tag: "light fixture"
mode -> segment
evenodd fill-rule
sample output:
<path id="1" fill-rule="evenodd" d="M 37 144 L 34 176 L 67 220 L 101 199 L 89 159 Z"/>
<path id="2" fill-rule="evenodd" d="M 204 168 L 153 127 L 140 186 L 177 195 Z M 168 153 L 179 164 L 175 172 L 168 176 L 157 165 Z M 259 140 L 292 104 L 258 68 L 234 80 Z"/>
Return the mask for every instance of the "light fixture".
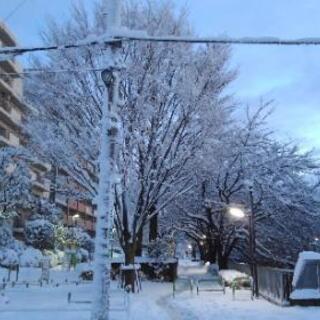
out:
<path id="1" fill-rule="evenodd" d="M 241 219 L 245 217 L 245 213 L 244 210 L 238 207 L 230 207 L 229 210 L 229 212 L 233 217 Z"/>

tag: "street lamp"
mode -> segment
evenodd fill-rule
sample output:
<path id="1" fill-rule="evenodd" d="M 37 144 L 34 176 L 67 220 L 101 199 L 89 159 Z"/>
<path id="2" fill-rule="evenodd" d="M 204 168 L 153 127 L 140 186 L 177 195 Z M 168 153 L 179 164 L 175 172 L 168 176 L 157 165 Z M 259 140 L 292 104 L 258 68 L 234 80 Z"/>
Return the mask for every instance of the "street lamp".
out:
<path id="1" fill-rule="evenodd" d="M 72 219 L 74 223 L 74 226 L 77 226 L 78 218 L 80 217 L 79 214 L 76 214 L 72 216 Z"/>
<path id="2" fill-rule="evenodd" d="M 243 219 L 245 217 L 245 213 L 244 210 L 238 207 L 230 207 L 229 210 L 230 215 L 231 215 L 236 218 L 241 219 Z"/>
<path id="3" fill-rule="evenodd" d="M 252 188 L 249 188 L 250 203 L 251 209 L 246 215 L 245 210 L 240 207 L 235 206 L 229 207 L 228 211 L 229 211 L 230 215 L 234 217 L 240 219 L 244 219 L 248 215 L 249 223 L 249 255 L 250 263 L 251 275 L 253 279 L 253 295 L 259 298 L 259 291 L 258 280 L 257 267 L 255 257 L 256 244 L 255 235 L 255 215 L 253 203 L 253 195 Z"/>

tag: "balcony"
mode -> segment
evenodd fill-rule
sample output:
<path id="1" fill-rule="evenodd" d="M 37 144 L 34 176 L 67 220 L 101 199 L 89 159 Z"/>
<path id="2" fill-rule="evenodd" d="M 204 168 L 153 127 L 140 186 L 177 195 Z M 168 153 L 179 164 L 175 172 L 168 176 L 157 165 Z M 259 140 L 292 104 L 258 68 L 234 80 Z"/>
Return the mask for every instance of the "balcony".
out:
<path id="1" fill-rule="evenodd" d="M 36 169 L 41 170 L 39 171 L 49 172 L 51 169 L 51 165 L 42 161 L 38 159 L 36 160 L 32 163 L 32 166 Z"/>
<path id="2" fill-rule="evenodd" d="M 69 215 L 65 213 L 64 216 L 64 225 L 70 227 L 80 227 L 87 231 L 91 233 L 94 233 L 96 229 L 95 227 L 96 221 L 95 219 L 91 219 L 86 216 L 79 214 L 74 215 L 70 214 Z"/>
<path id="3" fill-rule="evenodd" d="M 17 147 L 20 145 L 20 141 L 19 137 L 5 129 L 1 127 L 0 128 L 0 145 L 5 146 L 10 146 Z"/>
<path id="4" fill-rule="evenodd" d="M 66 197 L 62 195 L 56 195 L 56 200 L 55 202 L 60 205 L 64 207 L 67 207 L 68 205 L 68 201 Z"/>
<path id="5" fill-rule="evenodd" d="M 10 101 L 4 100 L 1 96 L 0 98 L 0 116 L 2 121 L 5 122 L 8 126 L 12 126 L 16 128 L 17 129 L 21 126 L 22 118 L 22 113 L 14 107 L 14 106 Z"/>
<path id="6" fill-rule="evenodd" d="M 17 43 L 15 37 L 11 31 L 10 30 L 5 24 L 0 22 L 0 44 L 4 47 L 13 47 L 17 45 Z"/>
<path id="7" fill-rule="evenodd" d="M 93 211 L 91 206 L 88 204 L 83 203 L 79 201 L 74 201 L 74 200 L 69 202 L 69 208 L 85 214 L 88 215 L 93 215 Z"/>
<path id="8" fill-rule="evenodd" d="M 44 178 L 41 176 L 36 172 L 32 171 L 31 174 L 32 179 L 32 183 L 33 187 L 37 188 L 37 189 L 45 192 L 49 192 L 50 190 L 50 182 L 49 180 Z"/>
<path id="9" fill-rule="evenodd" d="M 22 94 L 22 86 L 15 85 L 12 87 L 5 81 L 9 81 L 5 78 L 7 77 L 0 77 L 0 88 L 1 94 L 6 94 L 4 95 L 10 96 L 11 101 L 15 106 L 23 111 L 26 110 L 27 106 L 23 103 Z"/>

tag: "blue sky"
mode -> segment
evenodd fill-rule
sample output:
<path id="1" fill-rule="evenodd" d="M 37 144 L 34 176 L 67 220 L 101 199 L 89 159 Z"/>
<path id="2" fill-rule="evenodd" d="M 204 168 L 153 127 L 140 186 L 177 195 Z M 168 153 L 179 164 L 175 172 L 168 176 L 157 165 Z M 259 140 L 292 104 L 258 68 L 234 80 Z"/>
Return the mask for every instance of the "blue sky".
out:
<path id="1" fill-rule="evenodd" d="M 275 111 L 270 124 L 283 138 L 294 138 L 301 142 L 304 146 L 320 148 L 320 91 L 318 86 L 320 77 L 320 47 L 270 47 L 234 46 L 231 65 L 239 70 L 239 75 L 231 89 L 236 93 L 239 100 L 244 103 L 254 104 L 258 102 L 261 96 L 265 99 L 273 99 Z M 191 20 L 197 33 L 201 35 L 256 36 L 276 36 L 286 38 L 313 36 L 320 37 L 320 0 L 187 0 L 173 0 L 179 6 L 185 4 L 189 6 Z M 39 43 L 39 33 L 45 24 L 48 17 L 52 16 L 58 19 L 67 19 L 71 0 L 26 0 L 22 7 L 6 22 L 16 35 L 21 45 L 30 45 Z M 6 17 L 21 0 L 0 0 L 0 19 Z M 82 0 L 89 7 L 93 0 Z"/>

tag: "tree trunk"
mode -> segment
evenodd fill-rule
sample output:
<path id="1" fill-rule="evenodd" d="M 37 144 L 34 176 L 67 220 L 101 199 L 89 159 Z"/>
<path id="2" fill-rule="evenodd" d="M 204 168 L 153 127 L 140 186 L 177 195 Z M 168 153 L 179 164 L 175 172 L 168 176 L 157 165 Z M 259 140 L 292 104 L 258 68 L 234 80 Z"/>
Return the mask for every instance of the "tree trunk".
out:
<path id="1" fill-rule="evenodd" d="M 198 243 L 198 247 L 200 255 L 200 260 L 203 261 L 205 260 L 205 247 L 203 245 L 199 244 Z"/>
<path id="2" fill-rule="evenodd" d="M 129 266 L 133 268 L 132 269 L 126 270 L 125 269 L 123 273 L 124 279 L 124 284 L 126 288 L 130 289 L 130 291 L 134 293 L 135 291 L 135 281 L 136 279 L 135 270 L 133 269 L 135 257 L 136 248 L 135 244 L 129 243 L 126 245 L 125 252 L 125 266 Z"/>
<path id="3" fill-rule="evenodd" d="M 210 264 L 212 264 L 216 263 L 216 255 L 217 251 L 215 246 L 213 242 L 214 241 L 209 240 L 208 243 L 208 251 L 206 256 L 206 260 L 210 262 Z"/>
<path id="4" fill-rule="evenodd" d="M 155 215 L 150 219 L 149 228 L 149 242 L 151 242 L 157 240 L 158 234 L 158 217 L 159 216 Z M 154 212 L 154 210 L 151 211 Z"/>
<path id="5" fill-rule="evenodd" d="M 223 255 L 221 255 L 220 257 L 219 255 L 218 261 L 218 265 L 220 270 L 223 269 L 228 269 L 228 260 L 229 260 L 227 256 Z"/>
<path id="6" fill-rule="evenodd" d="M 223 248 L 221 243 L 219 239 L 218 241 L 217 239 L 216 244 L 217 262 L 220 270 L 223 269 L 227 269 L 228 267 L 228 260 L 229 256 L 227 254 L 223 254 Z"/>
<path id="7" fill-rule="evenodd" d="M 135 256 L 142 256 L 143 244 L 143 229 L 142 227 L 138 234 L 137 239 L 135 254 Z"/>

